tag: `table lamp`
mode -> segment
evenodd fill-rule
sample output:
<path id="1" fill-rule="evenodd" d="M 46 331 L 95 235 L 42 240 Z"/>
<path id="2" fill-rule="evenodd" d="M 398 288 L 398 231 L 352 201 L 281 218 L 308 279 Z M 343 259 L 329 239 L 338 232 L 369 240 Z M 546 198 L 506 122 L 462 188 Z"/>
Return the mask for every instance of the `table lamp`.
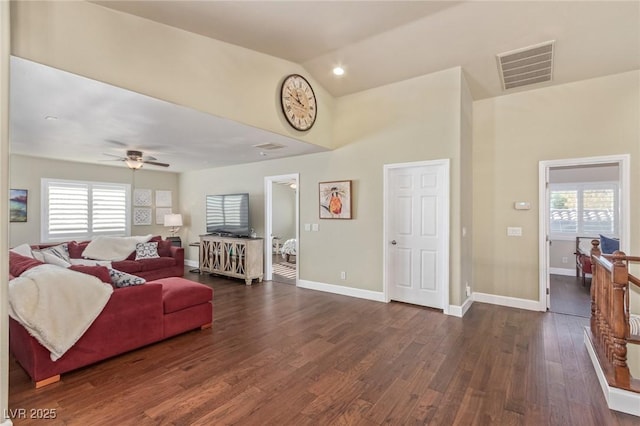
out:
<path id="1" fill-rule="evenodd" d="M 181 214 L 168 214 L 164 216 L 164 226 L 172 228 L 170 230 L 171 236 L 166 239 L 181 243 L 180 237 L 176 235 L 181 226 L 183 225 L 182 216 Z"/>

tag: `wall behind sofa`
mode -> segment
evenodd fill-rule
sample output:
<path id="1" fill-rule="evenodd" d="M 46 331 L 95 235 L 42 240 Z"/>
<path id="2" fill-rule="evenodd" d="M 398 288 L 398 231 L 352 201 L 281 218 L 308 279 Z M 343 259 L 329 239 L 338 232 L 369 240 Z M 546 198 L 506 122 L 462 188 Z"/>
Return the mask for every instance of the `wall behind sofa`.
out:
<path id="1" fill-rule="evenodd" d="M 27 223 L 10 223 L 9 232 L 9 243 L 11 247 L 24 243 L 36 243 L 41 241 L 41 218 L 41 178 L 51 178 L 133 184 L 135 179 L 135 187 L 157 190 L 172 190 L 172 197 L 173 211 L 177 212 L 180 201 L 179 197 L 178 174 L 141 169 L 134 172 L 124 167 L 105 166 L 47 159 L 18 155 L 10 155 L 10 187 L 16 189 L 28 189 Z M 155 224 L 155 214 L 153 225 L 141 226 L 131 226 L 131 235 L 143 235 L 150 234 L 168 236 L 168 230 L 164 226 Z"/>

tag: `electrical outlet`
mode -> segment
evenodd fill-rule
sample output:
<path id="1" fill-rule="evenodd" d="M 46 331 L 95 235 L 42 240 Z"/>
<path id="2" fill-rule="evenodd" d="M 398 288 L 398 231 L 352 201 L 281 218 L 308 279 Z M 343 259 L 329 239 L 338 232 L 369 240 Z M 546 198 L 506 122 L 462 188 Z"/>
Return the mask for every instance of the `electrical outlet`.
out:
<path id="1" fill-rule="evenodd" d="M 469 285 L 467 283 L 466 288 L 466 295 L 467 297 L 471 296 L 471 289 Z"/>
<path id="2" fill-rule="evenodd" d="M 562 257 L 562 263 L 564 264 L 568 263 L 568 257 Z"/>
<path id="3" fill-rule="evenodd" d="M 340 274 L 340 278 L 343 280 L 346 280 L 346 272 L 344 271 L 343 270 Z"/>

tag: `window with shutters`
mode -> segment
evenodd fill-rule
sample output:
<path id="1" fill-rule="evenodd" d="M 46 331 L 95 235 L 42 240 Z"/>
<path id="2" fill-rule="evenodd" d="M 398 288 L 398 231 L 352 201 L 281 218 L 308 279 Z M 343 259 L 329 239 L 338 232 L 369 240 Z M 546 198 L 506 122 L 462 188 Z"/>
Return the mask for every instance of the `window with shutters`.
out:
<path id="1" fill-rule="evenodd" d="M 600 234 L 617 237 L 619 230 L 619 216 L 618 211 L 619 207 L 618 187 L 617 183 L 600 182 L 600 183 L 589 182 L 576 184 L 550 184 L 549 188 L 550 198 L 550 230 L 551 236 L 556 238 L 581 236 L 596 237 Z"/>
<path id="2" fill-rule="evenodd" d="M 46 179 L 42 179 L 42 227 L 41 237 L 43 242 L 49 242 L 75 240 L 87 240 L 99 235 L 126 236 L 130 235 L 130 185 L 122 184 Z"/>

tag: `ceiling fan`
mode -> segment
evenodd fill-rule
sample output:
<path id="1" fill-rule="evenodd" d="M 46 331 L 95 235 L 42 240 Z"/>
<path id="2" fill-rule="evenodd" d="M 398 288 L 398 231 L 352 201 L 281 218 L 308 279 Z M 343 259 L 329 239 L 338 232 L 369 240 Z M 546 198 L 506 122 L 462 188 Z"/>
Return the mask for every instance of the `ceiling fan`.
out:
<path id="1" fill-rule="evenodd" d="M 163 167 L 169 167 L 169 164 L 165 163 L 158 162 L 156 158 L 151 156 L 143 156 L 143 153 L 141 151 L 133 150 L 127 150 L 126 157 L 123 157 L 107 153 L 103 154 L 117 158 L 112 161 L 121 161 L 125 162 L 128 167 L 135 170 L 141 168 L 145 164 Z"/>

